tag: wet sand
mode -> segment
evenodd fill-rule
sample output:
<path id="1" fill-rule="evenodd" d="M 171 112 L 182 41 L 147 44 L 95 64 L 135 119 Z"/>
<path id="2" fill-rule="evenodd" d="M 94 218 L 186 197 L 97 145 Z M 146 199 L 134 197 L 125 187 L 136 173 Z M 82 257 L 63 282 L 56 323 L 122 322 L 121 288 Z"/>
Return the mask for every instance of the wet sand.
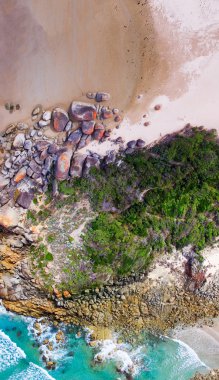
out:
<path id="1" fill-rule="evenodd" d="M 199 357 L 203 362 L 207 366 L 211 369 L 218 368 L 219 360 L 219 319 L 215 319 L 213 327 L 206 326 L 200 327 L 187 327 L 181 330 L 176 330 L 175 337 L 180 340 L 187 344 L 196 352 Z"/>

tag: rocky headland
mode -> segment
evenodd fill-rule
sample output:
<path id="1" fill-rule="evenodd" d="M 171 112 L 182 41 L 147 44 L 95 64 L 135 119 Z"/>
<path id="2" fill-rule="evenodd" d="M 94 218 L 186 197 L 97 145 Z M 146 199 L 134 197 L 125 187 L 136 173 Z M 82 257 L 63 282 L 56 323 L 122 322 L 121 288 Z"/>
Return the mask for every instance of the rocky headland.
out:
<path id="1" fill-rule="evenodd" d="M 115 146 L 119 144 L 119 153 L 111 150 L 104 156 L 89 151 L 89 145 L 93 140 L 100 144 L 110 138 L 112 128 L 118 128 L 122 118 L 118 109 L 102 106 L 101 102 L 109 100 L 110 95 L 106 93 L 87 93 L 90 103 L 72 102 L 68 111 L 57 107 L 52 110 L 45 110 L 39 105 L 33 109 L 30 122 L 10 125 L 0 137 L 1 145 L 0 202 L 0 296 L 6 309 L 17 313 L 38 318 L 46 315 L 54 323 L 60 322 L 71 323 L 96 329 L 107 328 L 122 333 L 126 339 L 136 339 L 136 333 L 144 329 L 159 333 L 167 333 L 177 326 L 196 324 L 211 324 L 213 318 L 218 316 L 219 307 L 218 267 L 209 265 L 208 257 L 202 249 L 213 241 L 217 249 L 217 212 L 203 197 L 200 202 L 204 207 L 198 205 L 190 224 L 197 233 L 192 235 L 191 228 L 186 225 L 187 241 L 182 230 L 172 235 L 170 223 L 157 225 L 162 218 L 160 212 L 154 217 L 153 205 L 147 196 L 160 187 L 171 189 L 172 185 L 169 180 L 178 182 L 190 177 L 194 169 L 206 178 L 202 164 L 198 169 L 190 157 L 188 163 L 181 153 L 179 144 L 183 141 L 186 156 L 190 155 L 190 145 L 195 141 L 194 149 L 200 150 L 198 144 L 212 144 L 211 148 L 217 156 L 217 141 L 214 132 L 206 132 L 202 128 L 192 128 L 189 124 L 178 134 L 165 136 L 158 145 L 154 144 L 146 148 L 143 139 L 132 140 L 124 145 L 122 137 L 115 140 Z M 119 246 L 126 251 L 129 246 L 128 256 L 121 257 L 120 251 L 115 258 L 115 268 L 110 268 L 114 260 L 111 251 L 105 258 L 102 253 L 115 240 L 112 252 Z M 153 181 L 153 171 L 158 162 L 162 177 L 157 177 L 153 186 L 148 183 L 140 184 L 139 179 L 148 175 L 148 181 Z M 187 222 L 187 211 L 182 211 L 171 219 L 176 225 Z M 142 218 L 136 228 L 132 218 L 140 211 L 139 215 L 150 219 L 149 227 Z M 203 159 L 213 166 L 215 158 L 212 152 L 207 152 Z M 152 163 L 153 168 L 141 174 L 142 168 Z M 175 175 L 167 180 L 166 169 Z M 109 230 L 112 235 L 104 237 L 104 229 Z M 200 211 L 202 219 L 201 225 L 197 224 Z M 214 205 L 215 195 L 211 191 L 211 200 Z M 151 206 L 145 212 L 147 201 Z M 166 154 L 164 149 L 169 149 L 171 153 Z M 100 261 L 96 254 L 99 250 L 100 254 Z M 98 337 L 94 333 L 93 342 Z M 196 190 L 194 186 L 193 197 Z"/>

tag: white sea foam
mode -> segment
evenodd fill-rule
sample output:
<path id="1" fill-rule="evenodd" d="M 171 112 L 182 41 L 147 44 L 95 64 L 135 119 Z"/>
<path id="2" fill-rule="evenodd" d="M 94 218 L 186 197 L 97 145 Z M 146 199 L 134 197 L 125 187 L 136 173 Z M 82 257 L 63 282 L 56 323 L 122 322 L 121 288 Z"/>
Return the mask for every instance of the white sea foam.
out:
<path id="1" fill-rule="evenodd" d="M 130 373 L 136 376 L 140 372 L 141 368 L 141 360 L 143 356 L 142 351 L 142 347 L 138 347 L 135 351 L 129 344 L 117 344 L 117 337 L 115 336 L 113 340 L 108 340 L 98 341 L 98 345 L 100 349 L 98 353 L 96 354 L 94 358 L 96 362 L 104 362 L 108 360 L 113 360 L 115 363 L 118 370 L 124 373 Z"/>
<path id="2" fill-rule="evenodd" d="M 177 339 L 173 339 L 171 340 L 179 344 L 179 354 L 181 359 L 185 359 L 183 361 L 184 364 L 185 362 L 185 366 L 202 366 L 206 368 L 209 368 L 205 363 L 201 361 L 201 360 L 195 351 L 188 345 L 182 341 Z"/>
<path id="3" fill-rule="evenodd" d="M 51 380 L 56 380 L 51 376 L 50 376 L 48 372 L 42 368 L 35 364 L 31 362 L 26 370 L 24 370 L 21 372 L 17 374 L 13 375 L 8 379 L 11 380 L 46 380 L 50 379 Z"/>
<path id="4" fill-rule="evenodd" d="M 14 343 L 4 332 L 0 330 L 0 372 L 13 365 L 17 364 L 19 360 L 23 358 L 23 359 L 27 357 L 26 356 L 25 352 Z"/>

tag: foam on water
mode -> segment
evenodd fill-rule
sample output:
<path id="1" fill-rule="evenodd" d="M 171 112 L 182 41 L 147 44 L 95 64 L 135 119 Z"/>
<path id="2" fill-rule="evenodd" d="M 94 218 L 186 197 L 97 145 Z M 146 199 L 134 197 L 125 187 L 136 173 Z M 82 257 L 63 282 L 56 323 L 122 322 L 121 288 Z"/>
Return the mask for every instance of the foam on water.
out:
<path id="1" fill-rule="evenodd" d="M 0 359 L 0 372 L 13 365 L 16 365 L 20 359 L 22 359 L 26 358 L 26 356 L 25 352 L 14 343 L 4 332 L 0 330 L 0 354 L 1 352 Z"/>
<path id="2" fill-rule="evenodd" d="M 123 344 L 125 343 L 119 344 L 117 342 L 117 338 L 115 335 L 114 339 L 110 340 L 98 341 L 98 345 L 100 349 L 98 353 L 95 355 L 94 360 L 97 362 L 104 362 L 108 360 L 112 360 L 116 363 L 116 368 L 123 373 L 131 373 L 132 375 L 136 375 L 139 373 L 142 366 L 141 364 L 141 360 L 143 356 L 142 351 L 142 347 L 138 347 L 135 351 L 129 344 Z"/>
<path id="3" fill-rule="evenodd" d="M 206 368 L 209 368 L 205 363 L 201 361 L 201 360 L 193 349 L 185 343 L 177 339 L 172 339 L 172 341 L 177 342 L 179 345 L 179 351 L 180 359 L 183 359 L 183 363 L 187 366 L 197 365 L 202 366 Z"/>
<path id="4" fill-rule="evenodd" d="M 49 375 L 47 371 L 33 363 L 30 363 L 27 369 L 17 374 L 13 375 L 8 379 L 11 380 L 46 380 L 50 379 L 51 380 L 56 380 L 51 376 Z"/>

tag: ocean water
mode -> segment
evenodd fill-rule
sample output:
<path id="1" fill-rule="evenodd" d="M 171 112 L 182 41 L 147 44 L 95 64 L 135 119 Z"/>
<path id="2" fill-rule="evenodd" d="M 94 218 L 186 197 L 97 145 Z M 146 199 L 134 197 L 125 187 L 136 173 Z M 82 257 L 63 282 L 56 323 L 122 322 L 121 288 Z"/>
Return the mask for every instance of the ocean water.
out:
<path id="1" fill-rule="evenodd" d="M 87 344 L 89 333 L 73 326 L 67 326 L 62 325 L 55 327 L 41 323 L 42 331 L 40 336 L 34 326 L 35 319 L 22 317 L 8 312 L 0 305 L 0 380 L 44 380 L 48 379 L 67 380 L 108 380 L 127 379 L 125 373 L 131 367 L 133 371 L 133 379 L 140 380 L 189 380 L 196 371 L 205 372 L 207 368 L 190 347 L 180 341 L 174 340 L 167 337 L 154 337 L 145 333 L 141 340 L 141 344 L 135 346 L 125 343 L 120 343 L 117 337 L 102 342 L 94 349 Z M 58 364 L 55 370 L 46 370 L 43 355 L 48 356 Z M 59 329 L 65 333 L 65 342 L 57 343 L 55 335 Z M 48 338 L 53 344 L 53 350 L 49 351 L 43 342 Z M 95 358 L 103 359 L 101 363 L 96 363 Z"/>

